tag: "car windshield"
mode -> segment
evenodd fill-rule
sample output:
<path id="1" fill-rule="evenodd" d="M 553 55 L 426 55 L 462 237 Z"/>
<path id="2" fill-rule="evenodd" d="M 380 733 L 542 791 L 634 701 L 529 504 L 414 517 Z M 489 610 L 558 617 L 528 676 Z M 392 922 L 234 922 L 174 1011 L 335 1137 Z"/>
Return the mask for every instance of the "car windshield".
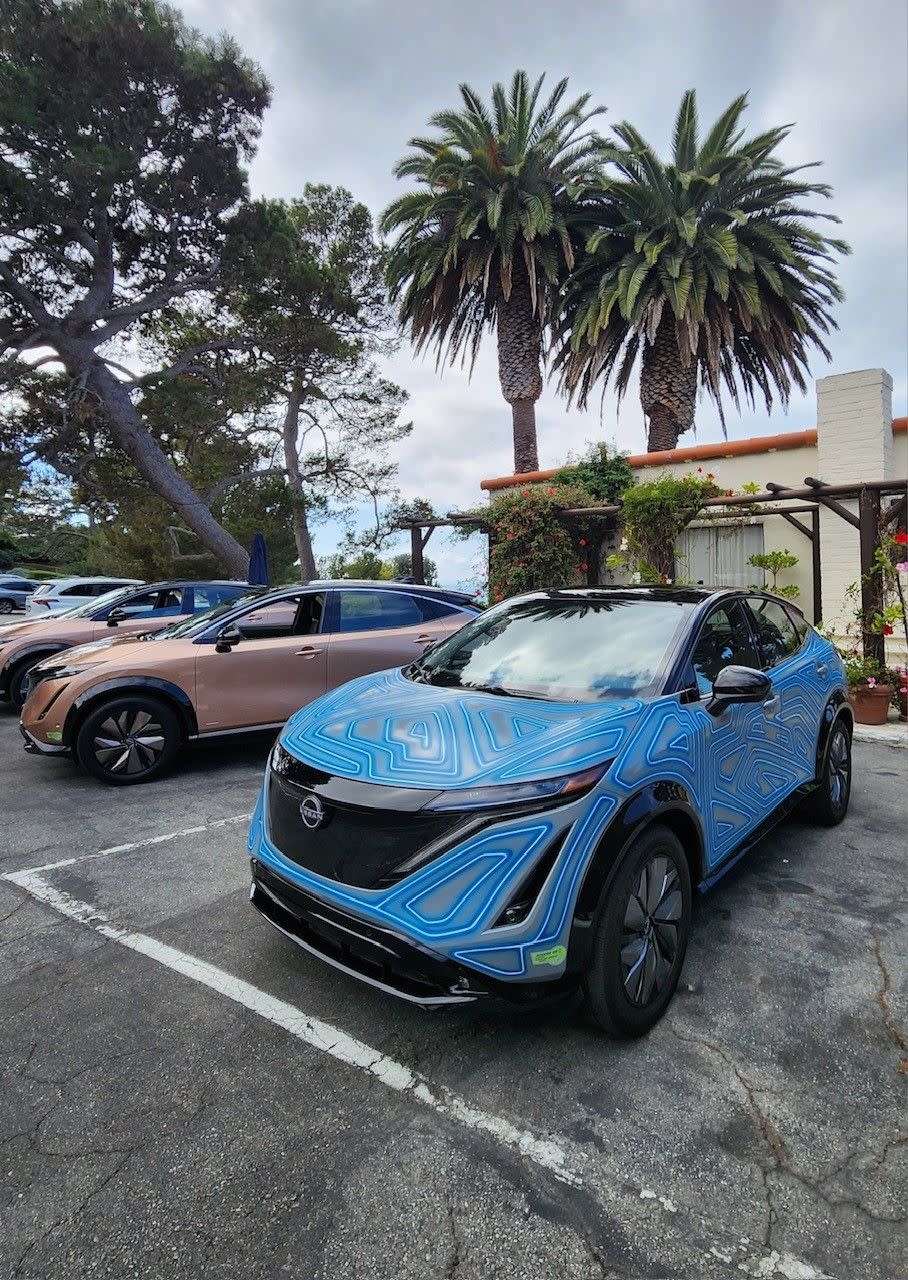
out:
<path id="1" fill-rule="evenodd" d="M 57 610 L 54 615 L 55 619 L 67 618 L 90 617 L 103 608 L 108 607 L 125 598 L 136 593 L 137 589 L 134 584 L 109 591 L 84 603 L 65 610 Z"/>
<path id="2" fill-rule="evenodd" d="M 498 604 L 440 644 L 408 671 L 410 678 L 448 687 L 473 688 L 500 694 L 522 695 L 549 700 L 588 702 L 646 695 L 652 691 L 674 637 L 694 606 L 689 600 L 657 599 L 628 595 L 586 597 L 555 592 Z"/>
<path id="3" fill-rule="evenodd" d="M 252 589 L 247 593 L 225 600 L 203 612 L 198 613 L 155 632 L 147 638 L 157 640 L 171 638 L 184 638 L 193 636 L 201 632 L 213 622 L 242 605 L 254 603 L 266 592 L 262 589 Z"/>

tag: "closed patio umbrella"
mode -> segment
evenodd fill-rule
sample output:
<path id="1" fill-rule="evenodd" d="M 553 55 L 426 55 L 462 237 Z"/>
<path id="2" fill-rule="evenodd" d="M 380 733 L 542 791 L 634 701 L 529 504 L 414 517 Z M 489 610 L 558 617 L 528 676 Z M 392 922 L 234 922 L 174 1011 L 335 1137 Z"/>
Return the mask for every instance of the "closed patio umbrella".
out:
<path id="1" fill-rule="evenodd" d="M 269 585 L 269 571 L 267 549 L 264 537 L 261 532 L 256 532 L 253 537 L 251 547 L 248 575 L 248 582 L 252 585 Z"/>

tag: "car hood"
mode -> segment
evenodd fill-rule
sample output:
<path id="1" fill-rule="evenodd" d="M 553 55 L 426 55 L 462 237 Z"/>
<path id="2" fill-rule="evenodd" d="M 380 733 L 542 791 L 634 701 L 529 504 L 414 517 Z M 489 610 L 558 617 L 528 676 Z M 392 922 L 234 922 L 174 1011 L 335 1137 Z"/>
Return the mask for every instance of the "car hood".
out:
<path id="1" fill-rule="evenodd" d="M 49 615 L 29 619 L 0 624 L 0 639 L 4 642 L 29 638 L 33 636 L 38 639 L 42 639 L 50 627 L 55 631 L 64 631 L 67 635 L 81 632 L 89 636 L 94 625 L 90 619 L 67 620 Z"/>
<path id="2" fill-rule="evenodd" d="M 312 703 L 291 717 L 281 737 L 283 746 L 302 761 L 327 773 L 374 783 L 441 789 L 535 780 L 579 771 L 617 755 L 645 706 L 639 699 L 594 703 L 562 703 L 431 686 L 406 679 L 398 669 L 356 679 Z"/>
<path id="3" fill-rule="evenodd" d="M 156 666 L 163 656 L 161 646 L 134 636 L 113 636 L 74 646 L 66 650 L 64 654 L 56 654 L 37 665 L 37 670 L 46 666 L 59 666 L 63 660 L 67 667 L 80 668 L 94 667 L 101 663 L 108 663 L 112 666 L 118 665 L 126 659 L 131 670 L 137 663 L 144 667 Z"/>

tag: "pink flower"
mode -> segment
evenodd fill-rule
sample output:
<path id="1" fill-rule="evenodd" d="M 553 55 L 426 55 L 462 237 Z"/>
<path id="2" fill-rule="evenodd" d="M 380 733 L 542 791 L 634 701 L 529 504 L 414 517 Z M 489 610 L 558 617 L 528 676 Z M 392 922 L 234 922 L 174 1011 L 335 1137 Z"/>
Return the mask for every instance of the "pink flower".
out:
<path id="1" fill-rule="evenodd" d="M 548 487 L 546 490 L 547 495 L 554 495 L 555 491 L 556 490 L 552 487 Z"/>
<path id="2" fill-rule="evenodd" d="M 871 676 L 872 677 L 867 677 L 866 682 L 867 687 L 871 689 L 875 687 L 877 682 L 875 678 Z"/>
<path id="3" fill-rule="evenodd" d="M 895 567 L 897 571 L 903 573 L 908 573 L 908 560 L 897 563 Z"/>
<path id="4" fill-rule="evenodd" d="M 588 564 L 584 561 L 580 566 L 580 570 L 583 572 L 588 572 Z"/>
<path id="5" fill-rule="evenodd" d="M 580 537 L 579 542 L 580 547 L 584 547 L 588 544 L 587 543 L 586 539 Z"/>

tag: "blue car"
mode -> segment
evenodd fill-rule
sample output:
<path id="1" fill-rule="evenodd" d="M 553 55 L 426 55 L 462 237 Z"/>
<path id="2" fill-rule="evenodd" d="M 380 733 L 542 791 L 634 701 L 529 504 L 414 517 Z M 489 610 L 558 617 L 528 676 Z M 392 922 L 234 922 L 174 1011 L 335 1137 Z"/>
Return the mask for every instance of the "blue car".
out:
<path id="1" fill-rule="evenodd" d="M 514 598 L 486 611 L 411 665 L 357 679 L 315 701 L 291 718 L 273 749 L 251 826 L 252 901 L 265 918 L 302 947 L 354 976 L 420 1005 L 440 1005 L 494 997 L 526 1002 L 580 986 L 595 1022 L 611 1036 L 641 1036 L 662 1016 L 676 988 L 688 941 L 693 891 L 709 889 L 780 818 L 800 802 L 824 825 L 840 823 L 850 803 L 852 718 L 843 666 L 836 652 L 790 602 L 758 591 L 666 588 L 556 589 Z"/>

